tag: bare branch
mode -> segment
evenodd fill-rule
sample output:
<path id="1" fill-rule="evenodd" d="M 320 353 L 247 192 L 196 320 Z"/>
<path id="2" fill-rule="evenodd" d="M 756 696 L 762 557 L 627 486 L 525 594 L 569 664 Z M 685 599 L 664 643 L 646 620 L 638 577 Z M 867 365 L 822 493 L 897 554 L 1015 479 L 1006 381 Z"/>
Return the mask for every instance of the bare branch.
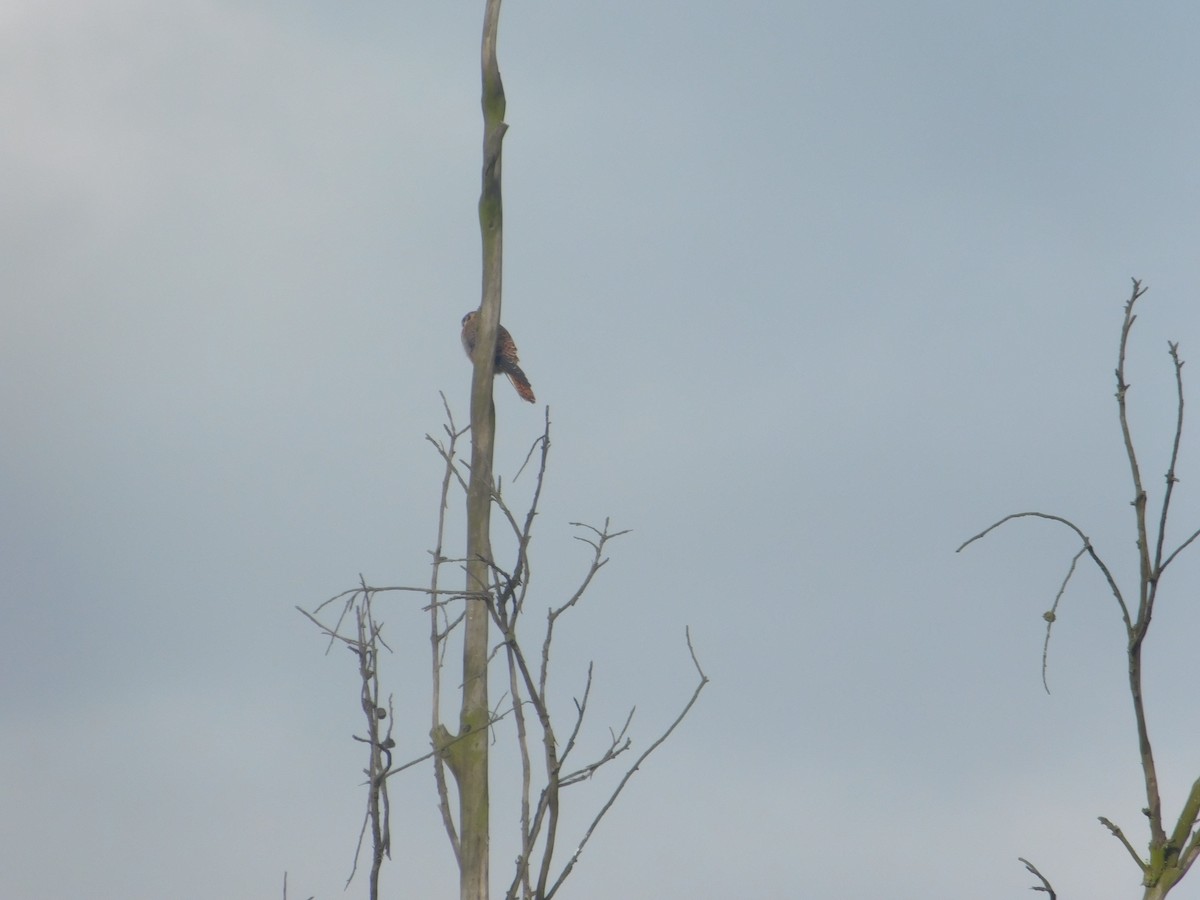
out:
<path id="1" fill-rule="evenodd" d="M 1132 293 L 1126 305 L 1119 349 L 1116 374 L 1119 417 L 1135 493 L 1133 504 L 1135 515 L 1139 564 L 1139 596 L 1137 619 L 1129 633 L 1128 656 L 1128 675 L 1135 716 L 1147 803 L 1146 812 L 1151 833 L 1150 844 L 1153 861 L 1167 842 L 1162 822 L 1161 801 L 1154 758 L 1147 725 L 1142 690 L 1141 648 L 1151 620 L 1157 587 L 1158 573 L 1151 561 L 1146 518 L 1147 496 L 1143 486 L 1128 419 L 1126 399 L 1129 385 L 1124 378 L 1128 338 L 1136 317 L 1133 313 L 1134 304 L 1146 292 L 1139 281 L 1134 278 Z M 1168 503 L 1164 498 L 1164 517 Z M 1161 526 L 1165 530 L 1165 518 Z"/>
<path id="2" fill-rule="evenodd" d="M 1152 579 L 1152 574 L 1145 514 L 1147 498 L 1143 486 L 1127 412 L 1127 393 L 1130 386 L 1125 379 L 1125 367 L 1129 334 L 1137 317 L 1133 312 L 1136 301 L 1146 292 L 1139 281 L 1134 278 L 1132 293 L 1125 306 L 1125 313 L 1120 340 L 1116 373 L 1119 419 L 1134 488 L 1134 506 L 1137 530 L 1140 571 L 1138 619 L 1140 624 L 1144 618 L 1146 606 L 1150 598 L 1149 591 Z"/>
<path id="3" fill-rule="evenodd" d="M 1193 784 L 1170 839 L 1169 846 L 1176 848 L 1183 848 L 1179 858 L 1180 876 L 1181 879 L 1200 853 L 1200 830 L 1194 830 L 1200 815 L 1200 777 Z"/>
<path id="4" fill-rule="evenodd" d="M 378 883 L 383 860 L 390 857 L 390 802 L 387 790 L 386 777 L 392 761 L 394 711 L 390 697 L 386 709 L 382 706 L 378 668 L 379 647 L 390 650 L 382 637 L 382 624 L 374 619 L 372 608 L 373 592 L 360 577 L 360 588 L 341 594 L 349 598 L 335 626 L 331 628 L 304 609 L 299 610 L 334 642 L 339 641 L 357 656 L 360 679 L 360 704 L 367 722 L 366 737 L 353 736 L 355 740 L 369 745 L 369 762 L 364 772 L 367 776 L 367 803 L 346 886 L 354 879 L 368 826 L 372 837 L 372 860 L 369 896 L 374 900 L 378 897 Z M 353 612 L 356 630 L 354 639 L 337 632 L 349 612 Z M 386 732 L 380 725 L 387 720 Z"/>
<path id="5" fill-rule="evenodd" d="M 1028 871 L 1040 880 L 1043 885 L 1032 887 L 1031 890 L 1048 893 L 1050 900 L 1056 900 L 1056 894 L 1047 878 L 1028 860 L 1018 857 L 1019 861 L 1023 863 Z"/>
<path id="6" fill-rule="evenodd" d="M 331 627 L 324 624 L 311 613 L 299 606 L 294 607 L 303 615 L 316 625 L 320 630 L 330 637 L 331 644 L 335 642 L 340 641 L 352 649 L 354 649 L 354 641 L 338 633 L 336 627 Z"/>
<path id="7" fill-rule="evenodd" d="M 431 687 L 431 718 L 430 739 L 434 747 L 430 754 L 434 760 L 433 766 L 439 813 L 457 864 L 461 862 L 461 845 L 450 803 L 444 751 L 444 746 L 439 749 L 437 738 L 447 732 L 441 721 L 441 674 L 445 653 L 447 636 L 465 618 L 465 613 L 461 614 L 452 622 L 448 621 L 444 611 L 434 602 L 429 605 L 430 619 Z M 438 450 L 444 462 L 443 478 L 440 491 L 435 546 L 431 554 L 433 559 L 430 580 L 430 596 L 434 598 L 440 596 L 439 585 L 440 567 L 445 560 L 444 547 L 446 519 L 451 479 L 455 479 L 465 492 L 467 485 L 456 465 L 457 440 L 469 430 L 457 427 L 451 410 L 444 393 L 440 393 L 448 424 L 443 427 L 449 440 L 445 446 L 426 435 Z M 443 627 L 439 627 L 439 611 L 442 615 Z"/>
<path id="8" fill-rule="evenodd" d="M 1180 854 L 1179 865 L 1180 872 L 1179 879 L 1182 879 L 1190 869 L 1200 854 L 1200 831 L 1193 832 L 1193 834 L 1184 851 Z"/>
<path id="9" fill-rule="evenodd" d="M 522 776 L 520 810 L 521 854 L 518 865 L 517 876 L 524 888 L 526 896 L 530 895 L 529 860 L 533 852 L 535 837 L 531 829 L 531 818 L 532 768 L 527 725 L 521 700 L 521 681 L 512 643 L 504 642 L 516 727 L 517 742 Z"/>
<path id="10" fill-rule="evenodd" d="M 493 620 L 501 630 L 508 655 L 514 698 L 524 691 L 541 727 L 547 780 L 531 816 L 528 802 L 529 782 L 526 770 L 528 734 L 519 727 L 519 742 L 523 763 L 522 851 L 506 897 L 515 898 L 519 889 L 524 889 L 522 896 L 546 898 L 559 823 L 559 791 L 564 787 L 586 780 L 598 769 L 628 750 L 631 745 L 627 734 L 632 716 L 632 711 L 619 732 L 611 734 L 610 744 L 596 760 L 566 775 L 561 772 L 563 761 L 573 750 L 586 712 L 594 669 L 590 665 L 583 699 L 575 701 L 576 717 L 561 756 L 558 751 L 559 743 L 549 711 L 546 690 L 549 668 L 549 650 L 557 618 L 578 603 L 597 572 L 606 562 L 603 553 L 607 540 L 626 532 L 612 533 L 608 521 L 603 529 L 583 525 L 598 537 L 595 541 L 584 539 L 594 550 L 592 563 L 581 584 L 572 597 L 548 613 L 540 670 L 536 681 L 515 632 L 519 606 L 508 611 L 503 602 L 495 601 L 489 604 Z M 629 771 L 592 824 L 592 831 L 642 760 L 675 729 L 676 721 Z M 532 851 L 540 839 L 544 839 L 536 883 L 531 883 Z M 496 596 L 501 598 L 510 591 L 513 580 L 493 565 L 492 570 L 504 587 L 497 589 Z M 564 869 L 555 884 L 561 884 L 572 864 Z M 699 664 L 691 647 L 689 634 L 689 649 L 699 671 Z M 696 700 L 694 696 L 680 719 Z"/>
<path id="11" fill-rule="evenodd" d="M 613 732 L 610 728 L 610 743 L 601 756 L 592 762 L 560 778 L 560 787 L 566 787 L 581 782 L 590 778 L 602 767 L 627 751 L 631 748 L 631 740 L 627 735 L 636 710 L 636 706 L 629 713 L 619 732 Z"/>
<path id="12" fill-rule="evenodd" d="M 691 710 L 709 680 L 702 668 L 696 655 L 692 642 L 689 629 L 684 629 L 690 655 L 699 677 L 697 685 L 692 695 L 676 718 L 658 738 L 641 754 L 627 771 L 605 804 L 593 819 L 573 855 L 551 887 L 541 895 L 544 900 L 550 900 L 570 874 L 599 823 L 611 808 L 629 781 L 653 752 L 667 740 Z"/>
<path id="13" fill-rule="evenodd" d="M 1056 595 L 1051 609 L 1042 615 L 1047 624 L 1043 650 L 1042 665 L 1042 677 L 1044 688 L 1047 694 L 1051 693 L 1047 682 L 1048 657 L 1048 650 L 1053 626 L 1057 618 L 1057 610 L 1062 597 L 1077 566 L 1079 560 L 1088 549 L 1084 546 L 1073 557 L 1068 571 Z"/>
<path id="14" fill-rule="evenodd" d="M 564 763 L 576 745 L 577 738 L 584 720 L 593 682 L 594 663 L 589 661 L 586 678 L 585 687 L 582 700 L 575 699 L 576 715 L 575 722 L 564 749 L 560 756 L 560 763 Z"/>
<path id="15" fill-rule="evenodd" d="M 1195 531 L 1164 560 L 1162 556 L 1169 506 L 1174 486 L 1178 481 L 1175 473 L 1181 440 L 1184 415 L 1184 394 L 1182 378 L 1182 368 L 1184 364 L 1178 353 L 1178 343 L 1169 342 L 1169 351 L 1174 367 L 1176 384 L 1177 404 L 1176 424 L 1170 461 L 1166 476 L 1166 486 L 1160 519 L 1155 564 L 1155 588 L 1161 579 L 1164 570 L 1178 555 L 1200 536 L 1200 529 Z"/>
<path id="16" fill-rule="evenodd" d="M 509 523 L 517 542 L 517 558 L 512 576 L 504 578 L 506 587 L 496 595 L 502 607 L 506 600 L 512 599 L 514 616 L 522 608 L 530 577 L 530 565 L 528 551 L 531 540 L 533 523 L 537 515 L 546 474 L 550 444 L 550 428 L 549 407 L 545 411 L 543 434 L 531 444 L 530 455 L 540 446 L 540 456 L 534 491 L 523 524 L 519 526 L 516 518 L 498 491 L 494 491 L 494 500 Z M 528 462 L 528 456 L 522 470 Z"/>
<path id="17" fill-rule="evenodd" d="M 550 611 L 542 651 L 541 675 L 539 681 L 539 692 L 544 694 L 549 664 L 549 655 L 555 622 L 568 609 L 577 604 L 599 571 L 608 561 L 603 555 L 605 545 L 610 540 L 629 533 L 629 529 L 613 533 L 608 532 L 610 521 L 606 518 L 603 530 L 597 529 L 593 526 L 572 522 L 571 526 L 590 529 L 598 536 L 598 540 L 594 542 L 588 539 L 576 536 L 580 540 L 592 547 L 594 551 L 592 563 L 582 582 L 571 597 L 560 606 Z"/>
<path id="18" fill-rule="evenodd" d="M 1159 569 L 1160 577 L 1162 572 L 1179 554 L 1196 540 L 1200 535 L 1200 529 L 1194 532 L 1177 548 L 1168 556 Z"/>
<path id="19" fill-rule="evenodd" d="M 1123 845 L 1137 864 L 1142 872 L 1144 873 L 1148 870 L 1148 866 L 1133 847 L 1126 837 L 1121 829 L 1105 817 L 1101 816 L 1099 820 Z"/>
<path id="20" fill-rule="evenodd" d="M 957 548 L 956 552 L 960 552 L 968 546 L 981 539 L 1007 522 L 1017 519 L 1030 517 L 1043 519 L 1059 523 L 1067 527 L 1075 533 L 1083 543 L 1083 547 L 1104 576 L 1120 608 L 1127 632 L 1132 635 L 1134 626 L 1124 598 L 1110 570 L 1097 553 L 1089 538 L 1079 527 L 1069 520 L 1060 516 L 1032 511 L 1007 515 L 967 540 Z"/>
<path id="21" fill-rule="evenodd" d="M 1182 378 L 1182 363 L 1178 351 L 1178 343 L 1168 342 L 1169 352 L 1173 363 L 1176 383 L 1176 422 L 1169 465 L 1165 476 L 1166 484 L 1163 497 L 1157 536 L 1153 574 L 1155 589 L 1163 569 L 1163 549 L 1169 509 L 1174 487 L 1178 480 L 1175 474 L 1182 434 L 1184 417 L 1184 394 Z"/>
<path id="22" fill-rule="evenodd" d="M 542 445 L 542 452 L 543 460 L 548 450 L 549 414 L 549 406 L 546 406 L 544 414 L 545 418 L 545 426 L 543 435 L 541 436 L 532 443 L 525 459 L 521 466 L 513 477 L 514 482 L 518 479 L 528 464 L 539 444 Z"/>
<path id="23" fill-rule="evenodd" d="M 1200 830 L 1193 835 L 1184 852 L 1180 854 L 1179 868 L 1180 870 L 1179 879 L 1182 879 L 1190 869 L 1200 854 Z"/>

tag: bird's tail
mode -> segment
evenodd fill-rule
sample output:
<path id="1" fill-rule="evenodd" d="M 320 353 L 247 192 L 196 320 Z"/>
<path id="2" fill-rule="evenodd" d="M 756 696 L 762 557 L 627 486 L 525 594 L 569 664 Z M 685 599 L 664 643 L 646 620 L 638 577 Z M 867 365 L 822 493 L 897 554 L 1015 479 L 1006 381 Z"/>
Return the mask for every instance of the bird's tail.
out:
<path id="1" fill-rule="evenodd" d="M 520 397 L 526 401 L 531 403 L 535 403 L 536 399 L 530 382 L 521 368 L 514 363 L 509 363 L 503 370 L 509 378 Z"/>

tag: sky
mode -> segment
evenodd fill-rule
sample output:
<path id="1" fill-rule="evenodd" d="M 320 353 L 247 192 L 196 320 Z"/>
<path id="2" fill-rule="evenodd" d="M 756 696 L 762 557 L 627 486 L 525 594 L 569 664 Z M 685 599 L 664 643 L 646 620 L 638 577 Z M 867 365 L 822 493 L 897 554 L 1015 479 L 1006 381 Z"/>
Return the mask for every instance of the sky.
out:
<path id="1" fill-rule="evenodd" d="M 685 628 L 711 681 L 679 731 L 642 767 L 584 852 L 562 897 L 1012 898 L 1034 884 L 1016 857 L 1032 859 L 1063 897 L 1137 897 L 1139 872 L 1097 817 L 1108 816 L 1144 847 L 1143 801 L 1117 607 L 1096 572 L 1082 567 L 1061 602 L 1042 690 L 1043 620 L 1077 547 L 1072 534 L 1044 522 L 1016 522 L 957 555 L 958 544 L 1010 511 L 1045 510 L 1078 522 L 1130 592 L 1136 578 L 1129 477 L 1112 396 L 1121 313 L 1133 277 L 1149 285 L 1129 347 L 1130 410 L 1152 503 L 1160 496 L 1175 413 L 1168 339 L 1200 359 L 1200 123 L 1195 3 L 685 2 L 508 0 L 498 48 L 509 103 L 504 151 L 505 320 L 541 402 L 532 408 L 497 381 L 497 470 L 518 507 L 533 485 L 515 476 L 549 409 L 553 450 L 534 536 L 530 603 L 545 609 L 568 596 L 589 562 L 570 522 L 629 528 L 557 644 L 554 703 L 569 711 L 590 659 L 597 665 L 588 748 L 636 706 L 631 737 L 639 753 L 675 715 L 695 687 Z M 480 3 L 11 0 L 0 7 L 0 259 L 5 285 L 0 343 L 0 761 L 0 896 L 242 898 L 289 897 L 366 897 L 363 878 L 344 891 L 363 806 L 357 673 L 298 612 L 357 584 L 426 584 L 442 469 L 425 435 L 441 433 L 442 397 L 465 423 L 471 369 L 458 344 L 459 319 L 479 302 Z M 1167 576 L 1146 650 L 1148 710 L 1169 818 L 1197 775 L 1194 658 L 1200 564 L 1192 553 Z M 457 881 L 427 768 L 392 779 L 394 857 L 383 873 L 388 896 L 454 896 Z M 418 597 L 389 596 L 379 604 L 392 648 L 381 672 L 396 701 L 398 756 L 427 750 L 427 628 Z M 516 823 L 511 754 L 495 751 L 492 874 L 507 884 Z M 1200 526 L 1200 432 L 1187 420 L 1168 544 Z M 571 789 L 565 848 L 613 786 L 612 774 Z M 461 551 L 464 516 L 456 498 L 448 522 Z M 1172 896 L 1200 899 L 1197 874 Z"/>

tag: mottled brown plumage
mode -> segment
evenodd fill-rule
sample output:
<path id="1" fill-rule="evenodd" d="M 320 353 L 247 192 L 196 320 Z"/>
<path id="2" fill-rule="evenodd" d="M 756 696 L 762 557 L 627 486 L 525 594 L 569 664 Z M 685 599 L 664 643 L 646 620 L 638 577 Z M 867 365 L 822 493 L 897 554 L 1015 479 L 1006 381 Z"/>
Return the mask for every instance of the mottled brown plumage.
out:
<path id="1" fill-rule="evenodd" d="M 510 380 L 521 398 L 531 403 L 537 402 L 528 378 L 520 367 L 517 348 L 509 332 L 501 325 L 498 330 L 495 360 L 495 374 L 505 373 Z M 478 311 L 473 310 L 464 316 L 462 322 L 462 343 L 468 357 L 473 359 L 473 352 L 475 347 L 478 328 Z"/>

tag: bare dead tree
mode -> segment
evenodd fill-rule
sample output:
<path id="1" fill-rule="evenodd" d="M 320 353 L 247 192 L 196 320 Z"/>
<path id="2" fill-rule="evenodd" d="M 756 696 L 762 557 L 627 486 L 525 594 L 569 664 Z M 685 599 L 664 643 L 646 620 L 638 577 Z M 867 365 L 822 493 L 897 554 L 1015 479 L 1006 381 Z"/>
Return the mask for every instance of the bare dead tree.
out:
<path id="1" fill-rule="evenodd" d="M 566 728 L 557 727 L 550 697 L 551 645 L 559 619 L 578 605 L 607 561 L 606 545 L 627 532 L 576 524 L 594 555 L 575 593 L 549 608 L 538 652 L 528 652 L 520 634 L 530 581 L 532 529 L 542 491 L 550 443 L 550 414 L 525 463 L 540 449 L 535 487 L 522 522 L 514 515 L 493 475 L 495 413 L 492 392 L 501 309 L 503 230 L 501 171 L 505 97 L 496 56 L 500 0 L 486 0 L 481 50 L 482 104 L 484 128 L 479 219 L 482 242 L 482 295 L 476 323 L 469 428 L 459 428 L 443 395 L 447 421 L 444 440 L 425 435 L 445 462 L 429 587 L 369 587 L 361 577 L 359 587 L 330 599 L 308 616 L 333 642 L 343 642 L 358 655 L 363 708 L 368 718 L 369 759 L 367 805 L 358 849 L 369 826 L 372 836 L 371 898 L 376 898 L 380 865 L 390 854 L 387 778 L 431 758 L 439 811 L 460 874 L 460 900 L 488 900 L 490 867 L 489 732 L 511 713 L 516 753 L 521 768 L 520 853 L 506 896 L 515 900 L 550 900 L 567 879 L 599 824 L 641 765 L 672 735 L 708 683 L 686 630 L 686 640 L 698 683 L 679 713 L 631 764 L 595 813 L 567 862 L 556 864 L 562 790 L 583 783 L 631 750 L 632 711 L 584 763 L 575 763 L 576 748 L 582 745 L 594 668 L 589 664 L 583 693 Z M 387 649 L 371 607 L 378 594 L 392 591 L 422 593 L 428 601 L 431 672 L 431 752 L 400 766 L 392 766 L 391 703 L 386 711 L 380 702 L 379 648 Z M 459 688 L 460 710 L 456 731 L 442 721 L 443 673 L 451 639 L 461 643 L 463 673 Z M 465 493 L 467 514 L 465 555 L 457 559 L 446 556 L 446 511 L 454 487 Z M 507 571 L 494 561 L 490 524 L 497 510 L 515 538 L 516 557 Z M 491 662 L 503 658 L 509 691 L 496 710 L 488 705 Z M 440 571 L 447 563 L 461 566 L 466 581 L 463 591 L 443 590 Z M 324 624 L 319 614 L 340 601 L 343 609 L 335 624 Z M 458 442 L 470 431 L 470 465 L 459 460 Z M 347 620 L 357 623 L 352 637 L 340 633 Z M 492 647 L 489 634 L 494 623 L 501 641 Z M 457 817 L 451 802 L 451 780 L 457 792 Z M 380 735 L 380 721 L 388 721 L 387 733 Z"/>
<path id="2" fill-rule="evenodd" d="M 1146 800 L 1143 812 L 1149 824 L 1148 857 L 1143 859 L 1122 830 L 1105 817 L 1098 820 L 1117 838 L 1136 864 L 1142 876 L 1143 900 L 1161 900 L 1184 877 L 1200 853 L 1200 778 L 1196 779 L 1169 834 L 1164 820 L 1156 765 L 1144 703 L 1142 652 L 1167 567 L 1200 536 L 1200 530 L 1194 531 L 1168 551 L 1167 528 L 1172 499 L 1178 479 L 1176 475 L 1184 418 L 1183 364 L 1177 343 L 1168 342 L 1176 383 L 1176 420 L 1170 456 L 1157 515 L 1152 518 L 1128 414 L 1127 348 L 1130 334 L 1136 318 L 1134 307 L 1147 289 L 1136 279 L 1125 307 L 1116 368 L 1116 396 L 1121 430 L 1132 483 L 1138 569 L 1136 594 L 1123 592 L 1113 571 L 1081 528 L 1065 517 L 1039 512 L 1020 512 L 1004 517 L 961 545 L 959 552 L 1006 523 L 1027 517 L 1048 520 L 1072 531 L 1081 542 L 1050 609 L 1044 614 L 1047 624 L 1043 661 L 1043 683 L 1051 630 L 1057 618 L 1058 605 L 1080 560 L 1086 556 L 1103 576 L 1120 612 L 1127 640 L 1128 685 L 1132 701 Z M 1033 874 L 1042 877 L 1032 865 L 1022 860 Z M 1044 887 L 1033 889 L 1052 892 L 1044 878 Z"/>
<path id="3" fill-rule="evenodd" d="M 595 673 L 589 661 L 580 695 L 572 698 L 573 713 L 560 723 L 552 704 L 552 641 L 568 614 L 582 603 L 608 561 L 608 544 L 629 532 L 572 522 L 578 540 L 590 548 L 590 559 L 575 591 L 546 607 L 546 619 L 531 641 L 523 636 L 533 601 L 529 594 L 533 529 L 545 481 L 551 441 L 548 411 L 543 432 L 530 449 L 526 465 L 536 456 L 537 472 L 528 507 L 522 516 L 515 515 L 497 484 L 492 484 L 491 499 L 513 537 L 514 560 L 507 570 L 493 563 L 488 567 L 484 590 L 470 592 L 441 589 L 441 570 L 448 564 L 465 570 L 469 559 L 446 555 L 446 512 L 454 491 L 469 492 L 469 465 L 458 455 L 458 443 L 468 429 L 459 428 L 443 396 L 447 420 L 441 437 L 425 436 L 444 463 L 429 586 L 370 586 L 361 579 L 359 586 L 330 598 L 311 612 L 300 610 L 334 643 L 346 645 L 356 656 L 361 681 L 360 701 L 367 718 L 367 738 L 355 737 L 369 747 L 368 793 L 359 850 L 369 829 L 372 839 L 371 898 L 377 898 L 379 868 L 390 855 L 387 779 L 431 759 L 439 811 L 453 853 L 461 868 L 463 819 L 455 814 L 447 768 L 458 786 L 456 749 L 467 737 L 450 731 L 442 720 L 443 673 L 452 639 L 461 641 L 467 602 L 482 602 L 499 634 L 499 642 L 488 650 L 488 663 L 501 665 L 508 689 L 504 702 L 488 712 L 484 734 L 512 717 L 511 741 L 520 770 L 519 853 L 505 893 L 510 900 L 551 900 L 575 868 L 594 833 L 634 775 L 677 729 L 708 682 L 685 627 L 685 641 L 696 676 L 695 686 L 673 720 L 665 724 L 639 754 L 633 756 L 633 709 L 597 743 L 585 727 Z M 429 619 L 431 751 L 397 766 L 393 762 L 391 695 L 384 710 L 379 679 L 381 649 L 390 652 L 372 608 L 380 594 L 423 595 Z M 562 792 L 590 781 L 595 774 L 627 756 L 631 757 L 611 791 L 596 801 L 586 829 L 572 837 L 570 857 L 559 862 Z M 322 618 L 337 610 L 337 617 L 329 624 Z"/>

